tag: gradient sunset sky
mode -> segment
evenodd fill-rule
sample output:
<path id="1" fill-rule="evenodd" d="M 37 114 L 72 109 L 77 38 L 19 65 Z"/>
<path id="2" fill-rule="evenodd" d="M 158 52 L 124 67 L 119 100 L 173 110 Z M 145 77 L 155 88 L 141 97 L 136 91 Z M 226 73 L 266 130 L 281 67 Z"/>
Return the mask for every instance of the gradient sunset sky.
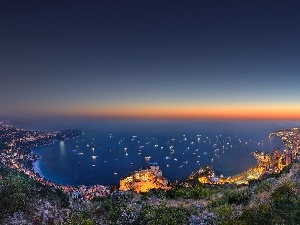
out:
<path id="1" fill-rule="evenodd" d="M 65 116 L 116 118 L 162 118 L 227 119 L 300 119 L 300 1 L 281 0 L 255 1 L 230 0 L 160 1 L 148 0 L 140 1 L 16 1 L 10 0 L 0 2 L 0 115 Z"/>

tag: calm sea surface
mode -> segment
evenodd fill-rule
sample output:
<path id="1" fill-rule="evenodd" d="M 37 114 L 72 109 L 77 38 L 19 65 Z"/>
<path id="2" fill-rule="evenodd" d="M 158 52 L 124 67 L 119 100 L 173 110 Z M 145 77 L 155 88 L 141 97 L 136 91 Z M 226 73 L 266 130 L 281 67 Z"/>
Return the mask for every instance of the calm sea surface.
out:
<path id="1" fill-rule="evenodd" d="M 268 134 L 277 129 L 299 126 L 300 122 L 282 122 L 278 121 L 266 122 L 257 121 L 247 122 L 232 122 L 220 121 L 216 122 L 200 121 L 132 121 L 66 120 L 50 120 L 46 121 L 18 121 L 14 125 L 20 128 L 35 130 L 54 131 L 60 129 L 80 129 L 84 131 L 84 136 L 69 140 L 58 142 L 52 145 L 34 149 L 34 153 L 38 154 L 41 158 L 35 165 L 36 170 L 44 177 L 58 183 L 76 185 L 83 184 L 87 185 L 96 184 L 108 185 L 109 184 L 118 185 L 120 179 L 130 172 L 138 169 L 150 162 L 157 162 L 163 172 L 163 176 L 170 180 L 178 180 L 197 170 L 202 166 L 211 165 L 217 174 L 227 176 L 237 174 L 255 165 L 256 161 L 250 153 L 257 150 L 271 151 L 275 148 L 284 148 L 278 138 L 269 139 Z"/>

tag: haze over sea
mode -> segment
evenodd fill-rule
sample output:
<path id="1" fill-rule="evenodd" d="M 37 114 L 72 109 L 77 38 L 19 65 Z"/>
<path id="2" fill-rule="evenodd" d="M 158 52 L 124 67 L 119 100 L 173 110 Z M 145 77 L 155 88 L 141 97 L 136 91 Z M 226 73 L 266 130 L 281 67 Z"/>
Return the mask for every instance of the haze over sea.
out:
<path id="1" fill-rule="evenodd" d="M 205 165 L 211 165 L 217 175 L 231 176 L 239 173 L 255 165 L 256 161 L 251 154 L 252 151 L 261 150 L 271 152 L 275 148 L 284 149 L 278 137 L 269 138 L 269 134 L 277 129 L 299 126 L 300 122 L 293 121 L 185 121 L 139 120 L 79 120 L 71 119 L 67 120 L 53 119 L 51 120 L 27 120 L 14 122 L 15 127 L 33 130 L 53 131 L 61 129 L 79 129 L 84 131 L 84 135 L 77 138 L 59 142 L 52 145 L 34 149 L 34 153 L 39 155 L 40 159 L 35 164 L 35 169 L 44 177 L 60 184 L 81 185 L 101 184 L 106 185 L 118 185 L 120 179 L 130 172 L 137 170 L 151 162 L 157 162 L 163 172 L 163 176 L 172 181 L 181 179 Z M 150 156 L 150 159 L 144 158 Z"/>

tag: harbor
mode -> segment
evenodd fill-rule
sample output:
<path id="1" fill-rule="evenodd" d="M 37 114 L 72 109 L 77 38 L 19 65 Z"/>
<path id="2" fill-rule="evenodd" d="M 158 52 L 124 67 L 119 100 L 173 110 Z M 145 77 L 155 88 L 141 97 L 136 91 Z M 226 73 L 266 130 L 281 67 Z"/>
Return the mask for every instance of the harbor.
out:
<path id="1" fill-rule="evenodd" d="M 59 144 L 60 149 L 59 153 L 64 154 L 68 153 L 73 155 L 74 159 L 78 160 L 77 164 L 86 167 L 87 163 L 85 160 L 91 160 L 89 166 L 96 170 L 100 163 L 103 168 L 110 167 L 111 174 L 105 173 L 106 177 L 115 179 L 118 183 L 116 186 L 120 186 L 120 190 L 134 190 L 137 192 L 145 192 L 153 188 L 158 188 L 167 190 L 171 188 L 168 184 L 172 180 L 165 174 L 171 167 L 173 172 L 177 172 L 193 163 L 196 169 L 188 174 L 191 179 L 197 179 L 199 183 L 218 184 L 226 184 L 231 183 L 238 184 L 248 184 L 249 181 L 261 178 L 265 174 L 278 173 L 286 166 L 299 157 L 298 153 L 300 140 L 299 128 L 276 130 L 268 137 L 271 142 L 274 137 L 284 146 L 282 149 L 275 148 L 273 152 L 267 152 L 259 150 L 253 152 L 247 151 L 248 155 L 256 160 L 256 164 L 239 173 L 228 176 L 221 174 L 217 174 L 212 163 L 215 163 L 233 148 L 237 146 L 245 148 L 252 143 L 259 147 L 264 148 L 264 141 L 258 142 L 250 140 L 246 141 L 237 136 L 224 138 L 221 134 L 214 139 L 207 137 L 203 137 L 198 133 L 194 138 L 185 134 L 180 139 L 172 137 L 163 141 L 163 145 L 155 138 L 144 137 L 144 141 L 136 135 L 131 136 L 129 143 L 124 138 L 114 141 L 114 134 L 109 134 L 109 138 L 111 145 L 116 146 L 109 149 L 110 158 L 104 158 L 103 152 L 97 151 L 104 146 L 100 143 L 96 143 L 97 139 L 92 138 L 87 145 L 81 131 L 76 130 L 72 131 L 68 130 L 56 132 L 40 132 L 14 128 L 13 126 L 1 123 L 1 141 L 7 145 L 6 149 L 2 150 L 1 155 L 1 160 L 2 164 L 26 174 L 33 179 L 37 180 L 45 185 L 53 186 L 73 195 L 72 193 L 78 193 L 88 199 L 97 196 L 106 196 L 109 192 L 109 185 L 101 183 L 87 184 L 82 183 L 78 185 L 70 184 L 64 184 L 47 179 L 41 170 L 40 165 L 42 159 L 32 152 L 32 149 L 40 147 L 54 147 Z M 125 161 L 129 169 L 125 170 L 117 169 L 111 166 L 112 160 L 117 165 L 122 164 L 129 154 L 136 147 L 139 151 L 134 150 L 137 158 L 142 159 L 142 165 L 140 169 L 134 170 L 140 163 L 134 163 L 132 159 Z M 152 164 L 150 160 L 157 157 L 154 151 L 168 155 L 157 159 L 165 163 L 156 162 Z M 200 149 L 197 144 L 204 144 L 209 147 L 204 151 Z M 119 153 L 117 149 L 122 149 L 121 157 L 113 158 Z M 201 158 L 205 158 L 204 163 L 211 163 L 209 164 L 200 165 Z M 180 156 L 191 155 L 188 161 Z M 150 155 L 151 151 L 147 151 L 147 146 L 152 147 L 152 156 Z M 66 145 L 70 142 L 74 144 L 74 147 Z M 81 157 L 91 155 L 89 159 Z M 182 144 L 184 148 L 178 148 Z M 121 147 L 117 148 L 115 143 Z M 74 174 L 79 178 L 82 176 Z M 82 149 L 83 145 L 87 149 Z"/>

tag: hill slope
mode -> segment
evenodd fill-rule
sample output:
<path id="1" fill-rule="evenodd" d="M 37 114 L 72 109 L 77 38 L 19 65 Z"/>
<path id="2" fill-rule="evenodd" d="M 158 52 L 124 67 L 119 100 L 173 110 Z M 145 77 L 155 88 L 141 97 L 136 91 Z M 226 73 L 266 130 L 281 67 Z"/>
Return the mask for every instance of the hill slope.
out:
<path id="1" fill-rule="evenodd" d="M 300 166 L 299 162 L 286 167 L 281 174 L 272 176 L 261 181 L 251 182 L 250 186 L 218 185 L 193 185 L 193 187 L 185 187 L 181 185 L 174 185 L 172 189 L 166 192 L 161 190 L 152 190 L 145 194 L 138 194 L 131 192 L 114 191 L 109 197 L 94 199 L 91 203 L 82 199 L 76 200 L 69 199 L 62 191 L 45 186 L 13 170 L 0 166 L 0 224 L 7 224 L 300 224 Z"/>

